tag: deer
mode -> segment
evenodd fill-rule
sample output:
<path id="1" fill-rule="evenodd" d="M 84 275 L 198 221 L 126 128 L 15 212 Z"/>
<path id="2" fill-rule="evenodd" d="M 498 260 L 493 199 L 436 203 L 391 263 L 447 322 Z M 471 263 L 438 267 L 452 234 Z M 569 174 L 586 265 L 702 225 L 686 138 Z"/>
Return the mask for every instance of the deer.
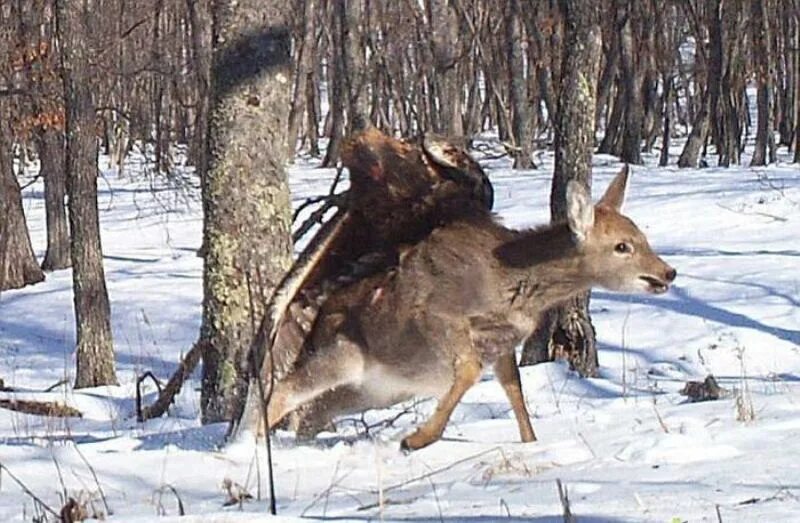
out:
<path id="1" fill-rule="evenodd" d="M 573 180 L 566 185 L 567 220 L 519 232 L 501 225 L 489 212 L 448 223 L 436 229 L 422 241 L 401 251 L 397 266 L 338 290 L 324 303 L 308 338 L 313 348 L 294 364 L 294 368 L 272 386 L 265 422 L 258 431 L 271 430 L 296 408 L 336 391 L 349 409 L 379 408 L 417 397 L 433 397 L 439 400 L 432 415 L 412 433 L 402 438 L 401 449 L 408 451 L 421 449 L 440 439 L 451 415 L 466 392 L 491 368 L 511 404 L 523 443 L 537 440 L 523 395 L 515 348 L 532 333 L 541 312 L 594 287 L 625 293 L 666 293 L 677 271 L 655 254 L 641 230 L 621 212 L 629 176 L 627 166 L 612 180 L 601 199 L 593 205 L 587 188 Z"/>

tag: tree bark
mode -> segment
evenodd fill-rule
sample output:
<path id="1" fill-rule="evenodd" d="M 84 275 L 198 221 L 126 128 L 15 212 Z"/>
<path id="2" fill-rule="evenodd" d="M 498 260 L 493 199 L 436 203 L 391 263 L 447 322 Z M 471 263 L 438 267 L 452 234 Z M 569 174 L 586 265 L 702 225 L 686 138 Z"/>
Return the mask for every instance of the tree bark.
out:
<path id="1" fill-rule="evenodd" d="M 210 164 L 203 187 L 205 246 L 203 320 L 201 330 L 204 362 L 201 401 L 203 423 L 237 419 L 242 407 L 249 376 L 247 354 L 273 288 L 291 263 L 291 209 L 285 168 L 288 152 L 286 137 L 290 99 L 290 35 L 286 20 L 291 4 L 281 1 L 241 0 L 235 4 L 217 4 L 214 18 L 216 42 L 213 58 L 209 153 Z"/>
<path id="2" fill-rule="evenodd" d="M 110 308 L 103 269 L 97 196 L 98 152 L 94 101 L 90 84 L 93 73 L 90 66 L 90 33 L 88 3 L 82 0 L 57 0 L 56 5 L 64 84 L 64 101 L 66 112 L 66 146 L 67 186 L 71 240 L 70 247 L 73 270 L 73 293 L 77 339 L 75 388 L 116 384 L 114 353 L 110 320 Z"/>
<path id="3" fill-rule="evenodd" d="M 44 130 L 38 137 L 39 148 L 40 174 L 44 182 L 45 209 L 46 213 L 47 247 L 44 259 L 42 263 L 42 269 L 46 271 L 62 270 L 71 266 L 68 222 L 65 203 L 66 191 L 66 163 L 64 137 L 61 132 L 54 130 Z"/>
<path id="4" fill-rule="evenodd" d="M 551 216 L 554 221 L 566 220 L 566 188 L 568 180 L 576 180 L 589 187 L 591 183 L 591 162 L 594 145 L 596 96 L 601 47 L 601 33 L 599 23 L 600 8 L 597 1 L 561 0 L 559 4 L 565 22 L 565 39 L 561 91 L 556 119 L 555 168 L 551 194 Z M 549 360 L 562 351 L 567 354 L 573 367 L 585 376 L 596 376 L 598 364 L 594 331 L 588 309 L 589 292 L 572 300 L 562 307 L 544 312 L 536 331 L 525 343 L 521 364 L 531 364 Z"/>
<path id="5" fill-rule="evenodd" d="M 431 0 L 431 22 L 433 34 L 433 52 L 435 79 L 438 87 L 439 117 L 434 123 L 434 131 L 451 136 L 464 136 L 464 129 L 462 111 L 463 92 L 457 65 L 460 42 L 459 22 L 456 10 L 449 0 Z"/>
<path id="6" fill-rule="evenodd" d="M 19 288 L 43 281 L 45 276 L 37 263 L 28 232 L 22 202 L 21 190 L 13 169 L 11 144 L 8 138 L 11 134 L 6 122 L 0 121 L 0 291 Z"/>
<path id="7" fill-rule="evenodd" d="M 521 17 L 519 0 L 510 0 L 507 8 L 506 19 L 509 93 L 509 103 L 511 110 L 511 133 L 516 147 L 512 154 L 514 160 L 513 169 L 529 169 L 533 167 L 532 156 L 532 148 L 533 144 L 531 136 L 527 89 L 527 83 L 525 77 L 524 53 L 522 48 L 523 28 Z"/>
<path id="8" fill-rule="evenodd" d="M 334 3 L 334 11 L 329 29 L 331 33 L 332 50 L 329 55 L 329 62 L 327 66 L 328 95 L 330 127 L 328 131 L 329 139 L 325 156 L 322 163 L 322 167 L 334 167 L 339 159 L 341 144 L 343 139 L 344 125 L 345 99 L 347 95 L 344 75 L 345 71 L 343 52 L 343 14 Z M 340 3 L 344 0 L 336 0 Z"/>
<path id="9" fill-rule="evenodd" d="M 620 37 L 620 48 L 621 58 L 620 62 L 621 82 L 625 96 L 623 102 L 625 109 L 625 123 L 621 151 L 621 160 L 626 163 L 641 164 L 641 144 L 643 120 L 643 102 L 641 94 L 643 80 L 642 75 L 642 66 L 637 59 L 637 54 L 634 48 L 634 31 L 632 26 L 635 18 L 639 13 L 630 6 L 623 15 L 625 18 Z"/>
<path id="10" fill-rule="evenodd" d="M 768 148 L 774 158 L 775 144 L 772 131 L 773 127 L 772 109 L 773 99 L 773 88 L 771 70 L 770 34 L 768 21 L 765 12 L 764 0 L 751 0 L 750 21 L 752 25 L 753 58 L 756 69 L 757 89 L 757 127 L 754 153 L 751 162 L 752 166 L 766 165 L 769 159 L 770 163 L 775 159 L 768 157 Z"/>

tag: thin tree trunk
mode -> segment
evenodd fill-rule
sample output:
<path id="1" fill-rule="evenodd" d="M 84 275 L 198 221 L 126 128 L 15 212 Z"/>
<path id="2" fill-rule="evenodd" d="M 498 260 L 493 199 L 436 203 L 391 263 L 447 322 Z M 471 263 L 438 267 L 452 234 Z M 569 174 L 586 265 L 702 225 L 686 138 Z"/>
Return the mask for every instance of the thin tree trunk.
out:
<path id="1" fill-rule="evenodd" d="M 621 80 L 625 97 L 623 102 L 625 106 L 625 128 L 622 139 L 621 160 L 626 163 L 641 164 L 641 144 L 643 120 L 643 103 L 641 93 L 642 81 L 641 64 L 637 63 L 634 47 L 633 22 L 632 18 L 638 14 L 635 10 L 633 13 L 629 9 L 625 16 L 625 21 L 620 38 L 620 46 L 621 58 L 620 62 Z"/>
<path id="2" fill-rule="evenodd" d="M 343 135 L 345 99 L 347 95 L 344 74 L 342 32 L 342 18 L 334 10 L 333 21 L 330 27 L 332 47 L 327 68 L 328 94 L 330 128 L 328 132 L 329 140 L 325 157 L 322 163 L 322 167 L 333 167 L 338 162 Z"/>
<path id="3" fill-rule="evenodd" d="M 669 159 L 670 138 L 671 130 L 671 121 L 672 107 L 674 88 L 673 84 L 674 80 L 672 76 L 665 73 L 662 77 L 664 86 L 663 103 L 663 120 L 662 145 L 659 162 L 659 166 L 663 167 L 668 165 Z"/>
<path id="4" fill-rule="evenodd" d="M 301 123 L 310 100 L 307 94 L 307 85 L 314 66 L 315 40 L 315 13 L 317 8 L 316 0 L 305 0 L 303 14 L 303 34 L 299 52 L 296 76 L 293 89 L 291 108 L 289 116 L 288 133 L 288 139 L 291 153 L 295 151 Z M 292 161 L 293 153 L 288 160 Z M 313 106 L 310 110 L 314 110 Z"/>
<path id="5" fill-rule="evenodd" d="M 0 291 L 19 288 L 43 281 L 45 276 L 37 263 L 31 244 L 25 220 L 20 187 L 13 170 L 11 143 L 7 141 L 10 131 L 4 122 L 0 121 L 0 171 Z"/>
<path id="6" fill-rule="evenodd" d="M 65 203 L 66 191 L 66 166 L 64 137 L 62 133 L 54 130 L 45 130 L 38 136 L 40 167 L 40 173 L 44 181 L 47 239 L 47 249 L 42 265 L 42 270 L 49 271 L 64 269 L 71 266 L 68 223 Z"/>
<path id="7" fill-rule="evenodd" d="M 753 166 L 766 165 L 768 158 L 768 149 L 774 153 L 775 146 L 772 134 L 773 125 L 772 114 L 772 104 L 773 88 L 770 67 L 771 62 L 769 25 L 765 13 L 764 0 L 751 0 L 751 22 L 752 26 L 753 58 L 756 68 L 756 78 L 758 83 L 757 94 L 757 127 L 754 153 L 751 162 Z"/>
<path id="8" fill-rule="evenodd" d="M 533 144 L 529 127 L 530 121 L 525 73 L 524 54 L 522 47 L 522 26 L 519 0 L 509 0 L 506 18 L 509 95 L 509 105 L 511 109 L 511 128 L 514 144 L 516 148 L 512 154 L 514 160 L 513 169 L 529 169 L 533 166 L 532 159 L 532 148 Z"/>
<path id="9" fill-rule="evenodd" d="M 75 388 L 116 384 L 114 353 L 110 320 L 110 309 L 102 260 L 97 193 L 98 161 L 98 146 L 95 131 L 95 111 L 90 82 L 92 78 L 88 41 L 91 33 L 86 3 L 80 0 L 57 0 L 56 5 L 63 72 L 66 115 L 66 157 L 73 287 L 77 339 Z"/>
<path id="10" fill-rule="evenodd" d="M 438 85 L 439 117 L 434 123 L 435 131 L 444 133 L 450 136 L 464 136 L 463 120 L 461 110 L 463 95 L 458 73 L 457 60 L 460 43 L 459 39 L 460 31 L 457 14 L 451 2 L 447 0 L 431 0 L 431 22 L 433 34 L 433 53 L 435 78 Z"/>

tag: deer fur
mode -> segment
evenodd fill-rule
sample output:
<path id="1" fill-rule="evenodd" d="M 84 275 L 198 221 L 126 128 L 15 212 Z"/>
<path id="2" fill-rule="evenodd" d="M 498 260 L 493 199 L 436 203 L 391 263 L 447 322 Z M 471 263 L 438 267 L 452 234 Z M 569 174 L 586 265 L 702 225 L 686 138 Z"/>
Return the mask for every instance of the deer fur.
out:
<path id="1" fill-rule="evenodd" d="M 628 177 L 626 168 L 614 180 L 595 207 L 583 185 L 571 181 L 567 188 L 567 221 L 526 231 L 513 231 L 495 222 L 488 214 L 447 224 L 402 254 L 398 267 L 390 272 L 374 275 L 336 292 L 324 305 L 310 336 L 313 348 L 274 389 L 268 410 L 268 424 L 271 429 L 294 409 L 334 389 L 343 393 L 349 408 L 374 408 L 417 397 L 438 397 L 438 405 L 431 418 L 401 442 L 405 449 L 418 449 L 439 440 L 450 415 L 466 391 L 478 381 L 485 369 L 492 368 L 511 402 L 523 442 L 536 440 L 523 396 L 514 348 L 531 333 L 541 312 L 596 285 L 614 291 L 664 293 L 677 273 L 653 252 L 642 232 L 620 212 Z"/>

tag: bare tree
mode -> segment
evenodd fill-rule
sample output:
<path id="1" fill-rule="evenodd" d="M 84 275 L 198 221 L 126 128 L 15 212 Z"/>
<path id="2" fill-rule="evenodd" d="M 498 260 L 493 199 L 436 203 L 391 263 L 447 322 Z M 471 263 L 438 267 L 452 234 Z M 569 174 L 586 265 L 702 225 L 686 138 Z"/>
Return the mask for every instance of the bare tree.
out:
<path id="1" fill-rule="evenodd" d="M 776 161 L 776 146 L 773 133 L 774 123 L 773 115 L 774 103 L 773 72 L 771 68 L 773 64 L 770 25 L 765 11 L 770 10 L 770 2 L 763 0 L 750 0 L 750 20 L 753 45 L 753 60 L 756 71 L 756 78 L 758 83 L 757 96 L 757 128 L 755 148 L 750 165 L 763 165 Z"/>
<path id="2" fill-rule="evenodd" d="M 44 280 L 44 275 L 38 265 L 31 245 L 22 204 L 21 190 L 13 168 L 11 144 L 7 138 L 11 136 L 8 123 L 0 121 L 0 290 L 15 289 Z M 4 105 L 0 99 L 0 109 Z"/>
<path id="3" fill-rule="evenodd" d="M 202 418 L 205 423 L 238 418 L 248 381 L 247 353 L 272 290 L 290 264 L 291 243 L 290 239 L 291 209 L 284 165 L 288 152 L 286 136 L 291 87 L 290 38 L 286 16 L 291 4 L 278 0 L 244 0 L 233 6 L 217 4 L 214 13 L 216 39 L 211 77 L 209 168 L 203 183 L 205 252 L 203 318 L 200 336 L 203 349 Z"/>
<path id="4" fill-rule="evenodd" d="M 47 247 L 44 259 L 41 266 L 43 270 L 49 271 L 67 268 L 71 265 L 70 253 L 69 232 L 65 202 L 66 192 L 66 165 L 64 135 L 62 131 L 55 129 L 43 129 L 37 137 L 38 149 L 40 164 L 40 174 L 44 182 L 47 238 Z"/>
<path id="5" fill-rule="evenodd" d="M 71 257 L 73 269 L 73 293 L 77 335 L 76 370 L 75 388 L 116 384 L 114 353 L 110 320 L 110 308 L 102 260 L 97 195 L 98 160 L 94 97 L 90 82 L 93 76 L 90 63 L 91 19 L 88 2 L 80 0 L 56 0 L 56 12 L 61 53 L 62 76 L 64 85 L 64 105 L 66 109 L 66 166 L 71 238 Z"/>

